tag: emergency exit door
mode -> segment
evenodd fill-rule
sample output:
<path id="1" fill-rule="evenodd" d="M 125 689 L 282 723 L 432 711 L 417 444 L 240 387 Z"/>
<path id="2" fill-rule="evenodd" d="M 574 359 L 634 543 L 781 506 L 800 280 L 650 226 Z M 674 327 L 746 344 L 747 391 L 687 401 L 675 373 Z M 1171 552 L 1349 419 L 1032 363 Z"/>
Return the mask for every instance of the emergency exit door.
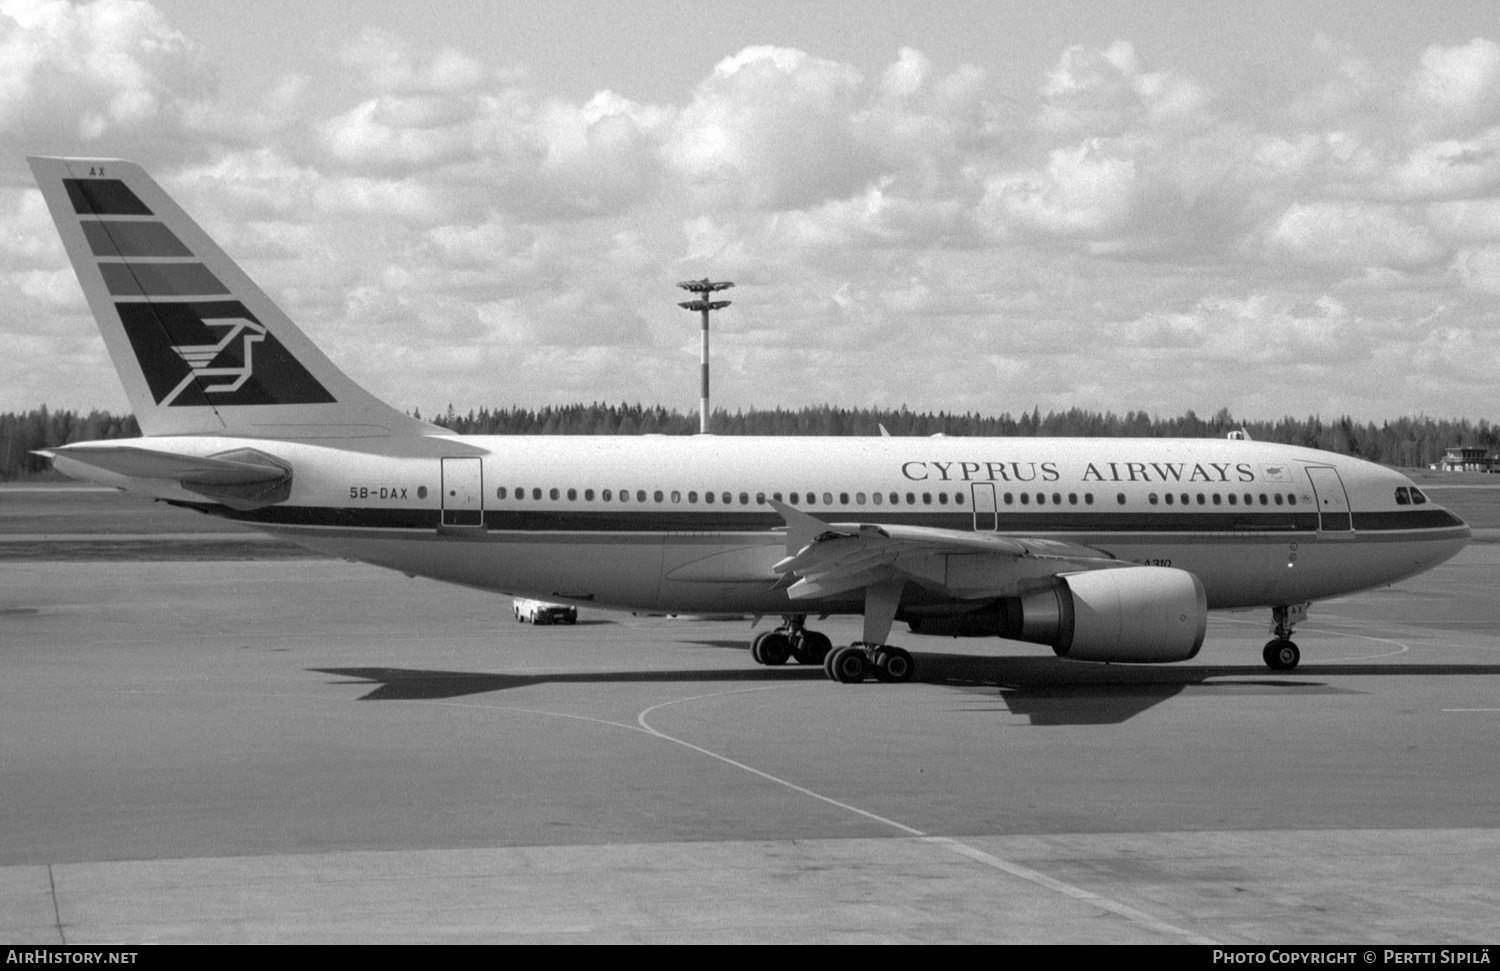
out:
<path id="1" fill-rule="evenodd" d="M 483 526 L 483 491 L 481 458 L 442 458 L 442 526 Z"/>
<path id="2" fill-rule="evenodd" d="M 975 531 L 994 531 L 998 529 L 998 513 L 995 487 L 993 483 L 971 483 L 973 519 L 973 527 Z"/>

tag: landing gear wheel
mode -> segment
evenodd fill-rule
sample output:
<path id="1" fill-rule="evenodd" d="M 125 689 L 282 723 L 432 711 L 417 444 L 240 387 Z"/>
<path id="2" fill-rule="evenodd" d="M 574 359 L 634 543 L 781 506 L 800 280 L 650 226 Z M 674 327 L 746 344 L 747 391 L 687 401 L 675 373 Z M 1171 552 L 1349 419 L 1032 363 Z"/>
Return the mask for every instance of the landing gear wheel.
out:
<path id="1" fill-rule="evenodd" d="M 1276 639 L 1267 643 L 1263 651 L 1263 660 L 1268 667 L 1274 670 L 1292 670 L 1297 666 L 1300 660 L 1300 651 L 1294 643 L 1287 639 Z"/>
<path id="2" fill-rule="evenodd" d="M 791 638 L 779 631 L 767 631 L 756 637 L 751 646 L 752 658 L 761 665 L 776 666 L 785 664 L 792 652 Z"/>
<path id="3" fill-rule="evenodd" d="M 800 646 L 794 646 L 792 650 L 792 656 L 798 663 L 806 665 L 822 665 L 832 649 L 832 643 L 826 635 L 813 631 L 805 631 L 800 640 Z"/>
<path id="4" fill-rule="evenodd" d="M 874 674 L 878 681 L 890 683 L 903 683 L 911 679 L 914 667 L 911 655 L 906 651 L 898 647 L 882 647 L 876 651 L 874 659 Z"/>
<path id="5" fill-rule="evenodd" d="M 763 665 L 767 662 L 763 661 L 762 646 L 765 639 L 771 635 L 774 631 L 763 631 L 753 639 L 750 648 L 752 659 L 755 663 Z"/>
<path id="6" fill-rule="evenodd" d="M 870 665 L 864 649 L 854 644 L 836 649 L 830 654 L 825 662 L 825 667 L 834 681 L 847 684 L 863 682 L 869 673 Z"/>

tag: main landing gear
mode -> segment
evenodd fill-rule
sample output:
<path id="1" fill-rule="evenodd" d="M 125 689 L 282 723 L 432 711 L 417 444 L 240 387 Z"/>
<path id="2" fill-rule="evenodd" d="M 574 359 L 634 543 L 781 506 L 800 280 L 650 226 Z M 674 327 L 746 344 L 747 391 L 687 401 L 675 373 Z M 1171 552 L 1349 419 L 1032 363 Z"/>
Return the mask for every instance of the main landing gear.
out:
<path id="1" fill-rule="evenodd" d="M 833 650 L 824 661 L 825 671 L 832 680 L 841 683 L 860 683 L 872 674 L 879 681 L 890 683 L 901 683 L 910 680 L 914 669 L 913 657 L 904 649 L 887 645 L 857 642 Z"/>
<path id="2" fill-rule="evenodd" d="M 1273 670 L 1286 671 L 1294 669 L 1300 661 L 1300 650 L 1291 638 L 1294 625 L 1306 617 L 1307 603 L 1290 607 L 1273 607 L 1272 633 L 1276 636 L 1263 648 L 1263 659 L 1266 665 Z"/>
<path id="3" fill-rule="evenodd" d="M 898 580 L 873 584 L 865 588 L 864 639 L 834 650 L 827 636 L 805 629 L 805 615 L 786 615 L 782 626 L 758 635 L 751 644 L 752 657 L 758 664 L 781 665 L 791 658 L 803 664 L 822 664 L 829 678 L 840 683 L 859 683 L 872 675 L 879 681 L 893 683 L 909 682 L 915 670 L 912 655 L 903 649 L 885 644 L 884 640 L 892 626 L 904 584 Z"/>
<path id="4" fill-rule="evenodd" d="M 826 635 L 805 628 L 805 615 L 785 615 L 782 626 L 770 631 L 764 631 L 755 637 L 751 646 L 752 658 L 759 664 L 773 666 L 784 665 L 789 659 L 805 665 L 821 665 L 832 650 L 832 643 Z"/>

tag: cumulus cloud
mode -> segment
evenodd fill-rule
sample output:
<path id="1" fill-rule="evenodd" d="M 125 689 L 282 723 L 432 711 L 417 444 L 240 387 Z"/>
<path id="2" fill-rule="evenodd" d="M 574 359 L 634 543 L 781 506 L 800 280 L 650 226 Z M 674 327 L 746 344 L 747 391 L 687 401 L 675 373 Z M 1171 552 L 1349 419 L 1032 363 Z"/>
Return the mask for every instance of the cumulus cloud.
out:
<path id="1" fill-rule="evenodd" d="M 1443 254 L 1427 226 L 1412 221 L 1402 209 L 1386 205 L 1334 202 L 1317 202 L 1308 204 L 1293 204 L 1284 212 L 1269 236 L 1270 243 L 1277 250 L 1296 261 L 1312 265 L 1351 266 L 1413 266 L 1431 263 Z"/>
<path id="2" fill-rule="evenodd" d="M 715 345 L 721 400 L 733 405 L 823 402 L 1001 410 L 1050 406 L 1346 410 L 1381 401 L 1394 367 L 1428 368 L 1495 343 L 1500 266 L 1500 45 L 1482 38 L 1390 62 L 1322 38 L 1291 51 L 1274 95 L 1217 88 L 1173 63 L 1148 63 L 1149 44 L 1059 45 L 1054 62 L 1018 91 L 1002 90 L 994 65 L 941 65 L 912 45 L 861 69 L 814 51 L 758 45 L 725 54 L 702 81 L 654 104 L 603 88 L 583 97 L 542 90 L 522 71 L 390 33 L 366 30 L 239 103 L 219 97 L 206 54 L 147 3 L 0 0 L 0 145 L 139 156 L 271 294 L 374 391 L 410 405 L 414 386 L 440 387 L 458 406 L 625 396 L 691 404 L 697 331 L 675 304 L 674 280 L 707 274 L 739 282 Z M 36 191 L 0 183 L 0 315 L 78 343 L 88 331 L 78 295 Z M 21 408 L 68 379 L 49 364 L 7 365 L 0 354 L 0 385 Z M 1409 408 L 1435 400 L 1412 384 Z"/>
<path id="3" fill-rule="evenodd" d="M 1420 63 L 1407 80 L 1405 94 L 1421 128 L 1440 134 L 1467 129 L 1500 121 L 1500 44 L 1485 38 L 1476 38 L 1466 44 L 1452 47 L 1429 46 L 1421 56 Z"/>
<path id="4" fill-rule="evenodd" d="M 213 76 L 201 51 L 149 4 L 123 0 L 101 0 L 88 4 L 74 4 L 61 0 L 3 0 L 0 4 L 0 138 L 10 150 L 95 151 L 106 145 L 112 155 L 124 147 L 151 158 L 172 157 L 183 148 L 180 135 L 189 128 L 202 103 L 213 96 Z"/>
<path id="5" fill-rule="evenodd" d="M 1153 127 L 1201 123 L 1211 103 L 1209 91 L 1194 80 L 1169 72 L 1144 70 L 1133 44 L 1120 39 L 1104 50 L 1076 47 L 1067 49 L 1041 85 L 1042 107 L 1037 122 L 1042 129 L 1065 135 L 1090 134 L 1107 136 L 1141 124 Z"/>
<path id="6" fill-rule="evenodd" d="M 870 160 L 859 151 L 851 118 L 864 80 L 855 68 L 787 48 L 751 47 L 720 62 L 683 111 L 663 151 L 671 164 L 697 187 L 719 199 L 767 210 L 797 208 L 856 192 L 874 172 Z"/>

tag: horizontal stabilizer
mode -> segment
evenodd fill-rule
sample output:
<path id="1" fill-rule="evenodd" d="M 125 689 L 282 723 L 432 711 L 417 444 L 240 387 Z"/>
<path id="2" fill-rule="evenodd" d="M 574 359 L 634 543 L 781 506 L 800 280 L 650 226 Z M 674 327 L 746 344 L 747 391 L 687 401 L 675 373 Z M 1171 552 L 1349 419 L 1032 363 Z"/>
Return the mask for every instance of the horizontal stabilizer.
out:
<path id="1" fill-rule="evenodd" d="M 284 501 L 289 497 L 293 471 L 272 457 L 255 449 L 240 449 L 212 456 L 200 457 L 135 446 L 124 446 L 99 443 L 79 443 L 39 452 L 59 463 L 59 470 L 68 473 L 67 463 L 71 462 L 128 478 L 177 481 L 184 489 L 214 499 L 238 510 L 259 508 Z"/>
<path id="2" fill-rule="evenodd" d="M 217 457 L 196 457 L 137 447 L 113 447 L 90 444 L 75 444 L 41 452 L 50 457 L 61 456 L 88 465 L 131 478 L 182 480 L 216 484 L 245 484 L 282 479 L 288 474 L 286 468 Z"/>

